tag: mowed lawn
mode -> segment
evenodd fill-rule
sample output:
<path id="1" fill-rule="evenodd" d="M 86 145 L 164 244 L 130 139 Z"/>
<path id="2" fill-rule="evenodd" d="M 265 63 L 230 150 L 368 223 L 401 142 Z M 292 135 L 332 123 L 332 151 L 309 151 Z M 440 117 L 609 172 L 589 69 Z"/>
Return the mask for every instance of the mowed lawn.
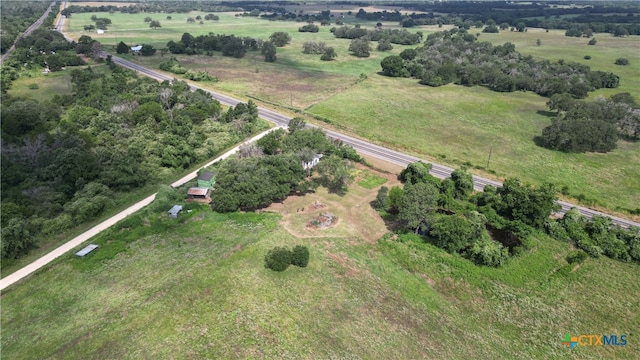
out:
<path id="1" fill-rule="evenodd" d="M 290 225 L 298 223 L 295 218 L 309 215 L 292 211 L 292 207 L 319 201 L 341 217 L 352 208 L 375 196 L 376 190 L 354 185 L 345 197 L 334 196 L 321 189 L 311 197 L 298 197 L 285 201 L 280 213 L 218 215 L 202 207 L 172 220 L 163 213 L 141 213 L 92 241 L 102 246 L 82 260 L 70 254 L 2 294 L 2 356 L 10 359 L 164 358 L 360 358 L 393 359 L 439 358 L 455 359 L 482 358 L 579 358 L 583 359 L 632 358 L 640 349 L 635 337 L 639 320 L 639 266 L 605 259 L 588 259 L 580 266 L 565 268 L 569 245 L 541 237 L 533 250 L 500 269 L 477 267 L 466 260 L 410 238 L 401 243 L 389 237 L 376 242 L 337 234 L 350 233 L 354 222 L 339 222 L 335 231 L 316 231 L 315 235 L 296 238 L 277 224 L 286 216 Z M 291 267 L 281 274 L 263 268 L 263 256 L 274 246 L 293 246 L 299 244 L 310 247 L 311 259 L 307 268 Z M 566 334 L 627 334 L 628 345 L 621 347 L 580 347 L 570 350 L 562 345 L 562 337 Z M 381 218 L 368 216 L 362 222 L 375 229 L 385 226 Z M 127 249 L 113 257 L 114 249 Z"/>

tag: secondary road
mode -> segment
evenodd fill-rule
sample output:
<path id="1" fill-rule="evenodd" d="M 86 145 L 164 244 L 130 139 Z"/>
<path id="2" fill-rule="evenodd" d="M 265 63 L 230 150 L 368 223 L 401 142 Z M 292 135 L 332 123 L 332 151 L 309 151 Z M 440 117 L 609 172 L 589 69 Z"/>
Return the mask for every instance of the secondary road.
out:
<path id="1" fill-rule="evenodd" d="M 80 245 L 94 236 L 107 229 L 118 222 L 148 205 L 155 199 L 156 193 L 155 193 L 140 201 L 106 220 L 95 226 L 45 255 L 28 265 L 5 277 L 0 280 L 0 290 L 4 290 L 7 287 L 17 282 Z M 178 187 L 195 178 L 196 178 L 199 169 L 186 175 L 182 178 L 171 184 L 174 187 Z M 203 166 L 208 167 L 216 162 L 227 158 L 237 152 L 240 146 L 240 144 L 232 149 Z M 271 131 L 277 129 L 277 127 L 256 135 L 252 138 L 247 140 L 249 142 L 256 141 Z"/>
<path id="2" fill-rule="evenodd" d="M 350 136 L 330 130 L 324 129 L 328 136 L 335 139 L 339 139 L 344 143 L 351 146 L 360 153 L 366 155 L 371 156 L 403 167 L 413 162 L 420 161 L 429 162 L 419 158 L 399 152 Z M 613 223 L 626 227 L 634 226 L 640 228 L 640 224 L 632 221 L 562 201 L 557 201 L 561 208 L 558 214 L 563 214 L 575 206 L 584 216 L 590 218 L 597 215 L 607 216 L 612 219 Z M 174 78 L 161 73 L 147 68 L 116 56 L 111 57 L 114 62 L 120 65 L 136 71 L 146 76 L 162 81 L 167 80 L 171 81 Z M 291 118 L 268 109 L 259 106 L 258 110 L 261 117 L 280 126 L 286 126 Z M 193 90 L 200 89 L 209 93 L 217 100 L 226 105 L 235 106 L 241 101 L 226 95 L 214 92 L 196 85 L 190 84 Z M 442 179 L 450 176 L 453 169 L 449 167 L 431 162 L 432 166 L 431 174 Z M 503 183 L 473 175 L 474 187 L 478 190 L 483 190 L 486 185 L 491 185 L 495 187 L 502 186 Z"/>
<path id="3" fill-rule="evenodd" d="M 41 26 L 44 21 L 49 15 L 51 11 L 53 6 L 56 2 L 56 0 L 53 0 L 43 15 L 30 26 L 26 29 L 24 33 L 19 36 L 16 40 L 16 42 L 21 38 L 30 34 L 36 29 Z M 9 54 L 15 50 L 15 42 L 7 51 L 7 52 L 0 57 L 0 65 L 9 55 Z"/>

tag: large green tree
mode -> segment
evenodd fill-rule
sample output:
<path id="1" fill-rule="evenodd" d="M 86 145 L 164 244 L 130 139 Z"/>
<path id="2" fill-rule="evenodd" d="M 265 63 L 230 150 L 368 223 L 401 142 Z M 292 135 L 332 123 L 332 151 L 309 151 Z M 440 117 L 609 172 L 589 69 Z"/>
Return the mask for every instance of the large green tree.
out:
<path id="1" fill-rule="evenodd" d="M 557 199 L 557 192 L 555 188 L 552 184 L 546 184 L 537 188 L 532 187 L 521 183 L 519 179 L 506 179 L 502 187 L 497 188 L 497 193 L 500 197 L 498 202 L 493 205 L 497 212 L 508 219 L 515 220 L 534 227 L 541 228 L 549 218 L 551 214 L 559 209 L 559 205 L 555 202 Z"/>
<path id="2" fill-rule="evenodd" d="M 396 77 L 405 77 L 409 76 L 409 72 L 405 69 L 403 60 L 400 56 L 396 55 L 391 55 L 393 56 L 389 56 L 382 60 L 381 65 L 383 74 L 387 76 Z"/>
<path id="3" fill-rule="evenodd" d="M 348 185 L 353 181 L 353 177 L 352 173 L 353 165 L 350 161 L 335 155 L 330 155 L 330 156 L 323 158 L 318 165 L 317 168 L 323 182 L 330 190 L 339 193 L 344 193 L 346 190 Z"/>
<path id="4" fill-rule="evenodd" d="M 412 230 L 416 232 L 421 228 L 425 228 L 428 224 L 428 218 L 435 212 L 439 196 L 439 192 L 437 187 L 431 183 L 419 182 L 415 184 L 406 183 L 398 209 L 398 218 L 406 229 Z"/>
<path id="5" fill-rule="evenodd" d="M 360 38 L 356 39 L 353 39 L 351 42 L 348 50 L 352 52 L 356 57 L 369 57 L 370 55 L 371 48 L 369 44 L 369 40 Z"/>
<path id="6" fill-rule="evenodd" d="M 285 32 L 273 32 L 269 37 L 270 42 L 271 42 L 277 47 L 283 47 L 287 45 L 291 40 L 291 38 L 289 34 Z"/>
<path id="7" fill-rule="evenodd" d="M 270 41 L 268 41 L 263 43 L 262 47 L 261 52 L 265 57 L 265 61 L 268 62 L 272 62 L 276 61 L 277 58 L 276 53 L 276 46 Z"/>
<path id="8" fill-rule="evenodd" d="M 454 198 L 459 199 L 466 200 L 473 191 L 474 187 L 473 178 L 472 174 L 468 173 L 464 168 L 454 170 L 451 174 L 451 178 L 454 184 Z"/>
<path id="9" fill-rule="evenodd" d="M 122 41 L 118 43 L 116 50 L 117 54 L 126 54 L 130 52 L 130 47 Z"/>

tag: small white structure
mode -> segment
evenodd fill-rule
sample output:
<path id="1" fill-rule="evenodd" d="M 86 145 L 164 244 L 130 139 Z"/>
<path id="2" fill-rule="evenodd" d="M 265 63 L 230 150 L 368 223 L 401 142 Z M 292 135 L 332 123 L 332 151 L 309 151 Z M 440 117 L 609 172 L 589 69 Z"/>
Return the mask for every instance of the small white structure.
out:
<path id="1" fill-rule="evenodd" d="M 104 34 L 104 30 L 102 29 L 98 29 L 96 30 L 97 34 Z"/>
<path id="2" fill-rule="evenodd" d="M 131 51 L 135 53 L 139 52 L 142 48 L 142 45 L 137 45 L 132 47 L 131 46 Z"/>
<path id="3" fill-rule="evenodd" d="M 96 245 L 97 244 L 90 244 L 75 254 L 76 255 L 80 257 L 83 257 L 100 246 Z"/>
<path id="4" fill-rule="evenodd" d="M 182 211 L 183 207 L 180 205 L 174 205 L 168 212 L 170 217 L 173 218 L 177 218 L 178 214 Z"/>
<path id="5" fill-rule="evenodd" d="M 302 162 L 303 168 L 304 170 L 308 170 L 318 165 L 320 158 L 322 158 L 323 154 L 316 154 L 312 160 L 308 162 Z"/>

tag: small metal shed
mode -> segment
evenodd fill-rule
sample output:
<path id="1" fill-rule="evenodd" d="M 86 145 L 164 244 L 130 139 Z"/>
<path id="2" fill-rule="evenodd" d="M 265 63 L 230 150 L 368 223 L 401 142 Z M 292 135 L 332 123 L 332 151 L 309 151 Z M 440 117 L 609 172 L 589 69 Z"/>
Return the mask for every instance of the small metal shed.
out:
<path id="1" fill-rule="evenodd" d="M 76 255 L 80 257 L 83 257 L 100 246 L 96 245 L 97 244 L 90 244 L 75 254 Z"/>
<path id="2" fill-rule="evenodd" d="M 181 212 L 183 208 L 181 205 L 174 205 L 168 212 L 170 217 L 175 218 L 178 216 L 179 212 Z"/>

